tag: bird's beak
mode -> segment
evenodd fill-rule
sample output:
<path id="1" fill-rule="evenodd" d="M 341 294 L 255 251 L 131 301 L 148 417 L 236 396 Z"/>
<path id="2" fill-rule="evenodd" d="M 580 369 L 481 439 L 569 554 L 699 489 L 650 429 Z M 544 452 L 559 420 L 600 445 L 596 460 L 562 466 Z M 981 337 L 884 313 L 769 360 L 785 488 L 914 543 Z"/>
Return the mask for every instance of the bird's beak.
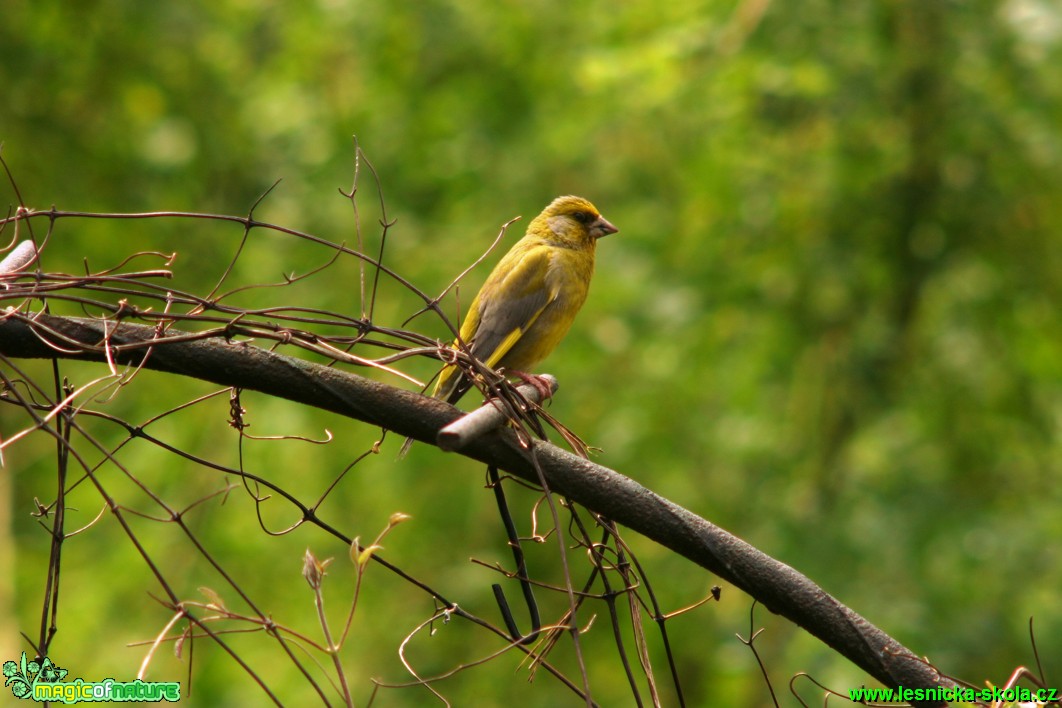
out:
<path id="1" fill-rule="evenodd" d="M 590 234 L 596 239 L 612 234 L 617 233 L 618 229 L 601 215 L 590 225 Z"/>

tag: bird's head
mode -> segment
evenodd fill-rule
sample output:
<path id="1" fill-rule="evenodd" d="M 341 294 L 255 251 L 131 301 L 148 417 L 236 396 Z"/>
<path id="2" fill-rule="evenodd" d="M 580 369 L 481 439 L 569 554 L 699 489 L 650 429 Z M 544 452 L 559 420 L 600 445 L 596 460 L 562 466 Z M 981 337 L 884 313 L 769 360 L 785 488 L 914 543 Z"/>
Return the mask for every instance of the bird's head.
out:
<path id="1" fill-rule="evenodd" d="M 604 218 L 593 204 L 587 200 L 576 196 L 563 196 L 555 199 L 545 209 L 529 226 L 529 231 L 541 231 L 542 227 L 546 228 L 564 244 L 583 246 L 591 244 L 599 238 L 618 232 L 617 228 Z"/>

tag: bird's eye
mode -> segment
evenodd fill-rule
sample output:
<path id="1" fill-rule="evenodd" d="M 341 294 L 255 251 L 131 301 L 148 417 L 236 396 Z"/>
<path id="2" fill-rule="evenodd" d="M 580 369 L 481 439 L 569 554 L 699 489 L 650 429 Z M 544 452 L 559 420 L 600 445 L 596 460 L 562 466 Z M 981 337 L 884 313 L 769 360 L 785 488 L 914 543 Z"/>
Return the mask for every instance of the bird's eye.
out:
<path id="1" fill-rule="evenodd" d="M 584 225 L 588 225 L 594 220 L 594 216 L 590 212 L 584 211 L 578 211 L 573 214 L 574 218 L 580 223 Z"/>

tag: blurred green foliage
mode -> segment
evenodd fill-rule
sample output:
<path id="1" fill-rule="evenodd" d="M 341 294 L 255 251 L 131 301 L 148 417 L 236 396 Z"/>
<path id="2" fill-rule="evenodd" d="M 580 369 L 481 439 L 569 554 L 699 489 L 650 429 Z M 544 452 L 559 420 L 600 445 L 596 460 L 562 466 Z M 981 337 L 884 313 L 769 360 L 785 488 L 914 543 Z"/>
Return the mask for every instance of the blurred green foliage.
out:
<path id="1" fill-rule="evenodd" d="M 1026 623 L 1035 616 L 1038 646 L 1054 685 L 1062 684 L 1062 492 L 1059 485 L 1062 412 L 1062 9 L 1048 0 L 830 2 L 533 2 L 253 3 L 244 0 L 48 3 L 8 0 L 0 28 L 0 141 L 27 206 L 104 211 L 186 210 L 243 214 L 276 179 L 284 180 L 255 212 L 259 218 L 353 244 L 355 215 L 336 188 L 352 184 L 355 135 L 379 172 L 388 218 L 387 264 L 433 294 L 484 251 L 502 223 L 519 214 L 529 218 L 557 193 L 591 198 L 622 233 L 602 242 L 592 296 L 571 334 L 545 367 L 562 381 L 552 412 L 602 452 L 598 458 L 811 576 L 832 594 L 956 677 L 1002 683 L 1015 666 L 1033 663 Z M 389 536 L 385 556 L 491 618 L 490 574 L 466 559 L 507 560 L 503 535 L 475 464 L 422 447 L 399 464 L 385 451 L 352 469 L 321 510 L 352 534 L 372 539 L 394 510 L 415 516 Z M 154 582 L 111 519 L 106 518 L 66 547 L 55 661 L 86 679 L 133 676 L 146 649 L 123 644 L 152 639 L 168 616 L 149 596 Z M 239 489 L 186 517 L 267 614 L 314 633 L 312 600 L 299 575 L 303 548 L 338 557 L 329 580 L 338 618 L 352 577 L 343 547 L 308 528 L 278 539 L 259 532 L 249 496 Z M 114 264 L 136 250 L 176 251 L 183 287 L 203 293 L 215 282 L 242 235 L 237 226 L 168 222 L 60 222 L 47 255 L 53 271 Z M 748 633 L 749 600 L 727 586 L 722 600 L 669 623 L 691 705 L 763 705 L 768 696 L 751 654 L 733 636 Z M 243 466 L 317 498 L 379 431 L 248 394 L 253 434 L 336 435 L 330 446 L 292 442 L 244 444 Z M 371 692 L 370 678 L 408 681 L 396 657 L 397 642 L 432 610 L 423 594 L 372 567 L 345 657 L 360 703 Z M 30 517 L 33 496 L 46 497 L 54 455 L 43 435 L 8 450 L 18 564 L 14 613 L 20 630 L 36 637 L 48 539 Z M 866 678 L 801 632 L 762 612 L 759 646 L 777 687 L 802 670 L 841 690 Z M 513 655 L 440 684 L 456 705 L 554 705 L 570 696 L 545 675 L 526 686 Z M 124 451 L 126 463 L 179 508 L 221 488 L 221 477 L 146 444 Z M 156 435 L 233 466 L 239 455 L 223 397 L 159 424 Z M 256 230 L 236 275 L 244 282 L 273 282 L 321 264 L 329 254 Z M 261 301 L 359 313 L 355 262 L 346 260 L 302 285 L 254 294 Z M 236 602 L 171 525 L 144 521 L 137 528 L 190 599 L 206 584 Z M 630 538 L 670 610 L 702 597 L 714 579 L 639 539 Z M 449 626 L 415 644 L 417 671 L 430 676 L 498 648 L 474 629 Z M 246 699 L 250 684 L 218 649 L 199 641 L 194 685 L 202 704 Z M 147 374 L 109 409 L 135 423 L 189 398 L 193 385 Z M 600 616 L 589 670 L 604 706 L 631 702 Z M 420 305 L 407 292 L 387 284 L 374 312 L 378 323 L 396 327 Z M 378 248 L 378 199 L 364 171 L 357 205 L 368 251 Z M 259 634 L 231 640 L 251 662 L 276 662 L 276 647 Z M 302 677 L 279 667 L 266 676 L 285 701 L 304 702 Z M 85 484 L 78 491 L 71 527 L 89 522 L 102 505 Z M 428 699 L 422 688 L 381 693 L 383 705 L 418 705 Z M 557 581 L 553 545 L 533 552 L 532 571 Z M 188 661 L 162 657 L 153 678 L 179 679 Z M 470 275 L 460 294 L 467 303 L 490 263 Z M 96 421 L 95 433 L 116 445 L 122 432 Z M 0 430 L 8 436 L 23 423 L 5 409 Z M 412 325 L 441 338 L 446 330 L 423 317 Z M 296 520 L 288 510 L 265 520 L 275 530 Z M 652 657 L 670 701 L 659 641 Z M 93 377 L 93 368 L 64 365 L 64 373 Z M 407 366 L 418 377 L 432 375 L 427 361 Z"/>

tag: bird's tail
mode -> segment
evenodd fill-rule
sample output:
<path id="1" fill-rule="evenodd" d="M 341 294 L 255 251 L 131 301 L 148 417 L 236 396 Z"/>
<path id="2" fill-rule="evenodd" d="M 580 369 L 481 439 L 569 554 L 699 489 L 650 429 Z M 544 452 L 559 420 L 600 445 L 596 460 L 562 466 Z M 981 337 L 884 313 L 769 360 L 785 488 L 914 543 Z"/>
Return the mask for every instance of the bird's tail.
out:
<path id="1" fill-rule="evenodd" d="M 431 397 L 446 401 L 452 405 L 456 404 L 460 398 L 472 388 L 471 379 L 453 364 L 447 364 L 441 371 L 433 389 Z M 413 438 L 406 437 L 396 459 L 403 459 L 406 455 L 414 442 Z"/>

